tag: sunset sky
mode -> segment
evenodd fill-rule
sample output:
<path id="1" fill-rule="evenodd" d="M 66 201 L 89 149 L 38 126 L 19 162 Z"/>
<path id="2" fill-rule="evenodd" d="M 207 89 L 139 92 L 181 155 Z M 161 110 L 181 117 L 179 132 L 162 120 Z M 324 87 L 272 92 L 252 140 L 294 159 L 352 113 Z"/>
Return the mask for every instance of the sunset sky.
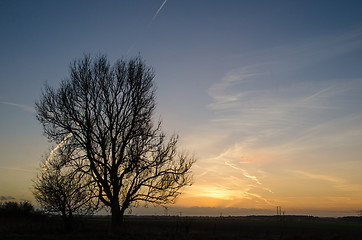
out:
<path id="1" fill-rule="evenodd" d="M 88 0 L 66 1 L 36 1 L 2 0 L 0 7 L 0 200 L 33 200 L 31 187 L 42 157 L 50 147 L 35 116 L 34 103 L 40 96 L 42 86 L 46 82 L 55 87 L 69 75 L 69 62 L 86 54 L 106 54 L 111 61 L 141 55 L 156 71 L 157 99 L 158 105 L 156 116 L 162 117 L 164 130 L 170 135 L 177 132 L 180 136 L 179 149 L 195 156 L 197 160 L 193 168 L 194 182 L 178 200 L 175 208 L 189 207 L 213 214 L 212 209 L 234 209 L 237 215 L 263 211 L 273 214 L 277 206 L 281 206 L 286 213 L 315 214 L 328 216 L 355 215 L 357 210 L 362 210 L 362 1 L 313 1 L 171 0 L 138 0 L 100 1 Z"/>

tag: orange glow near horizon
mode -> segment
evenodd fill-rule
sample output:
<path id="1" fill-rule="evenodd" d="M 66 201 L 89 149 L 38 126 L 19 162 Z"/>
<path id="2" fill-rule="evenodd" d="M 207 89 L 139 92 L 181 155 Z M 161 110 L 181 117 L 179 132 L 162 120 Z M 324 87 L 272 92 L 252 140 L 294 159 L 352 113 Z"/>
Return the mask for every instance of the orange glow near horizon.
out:
<path id="1" fill-rule="evenodd" d="M 318 159 L 323 159 L 323 155 L 317 154 L 303 153 L 297 148 L 286 151 L 286 147 L 276 148 L 253 149 L 240 145 L 236 145 L 226 149 L 215 157 L 207 157 L 196 162 L 193 169 L 195 181 L 194 185 L 185 189 L 185 193 L 176 201 L 176 206 L 189 207 L 234 208 L 267 209 L 272 211 L 278 206 L 282 206 L 285 211 L 301 213 L 324 211 L 328 212 L 345 211 L 349 214 L 354 215 L 358 209 L 362 209 L 362 178 L 359 174 L 358 168 L 354 164 L 348 165 L 341 165 L 334 161 L 340 155 L 330 156 L 330 164 L 327 168 L 323 163 L 319 164 Z M 306 159 L 310 162 L 314 162 L 314 168 L 301 164 Z"/>
<path id="2" fill-rule="evenodd" d="M 175 206 L 189 207 L 234 208 L 260 209 L 273 210 L 277 206 L 282 206 L 285 211 L 294 210 L 292 211 L 298 210 L 299 211 L 303 210 L 320 211 L 350 211 L 352 215 L 360 209 L 361 209 L 362 196 L 359 196 L 353 199 L 346 197 L 287 197 L 271 199 L 262 199 L 261 196 L 251 196 L 242 198 L 232 199 L 228 197 L 224 198 L 220 197 L 220 195 L 216 195 L 216 197 L 208 196 L 194 196 L 186 194 L 178 199 Z"/>

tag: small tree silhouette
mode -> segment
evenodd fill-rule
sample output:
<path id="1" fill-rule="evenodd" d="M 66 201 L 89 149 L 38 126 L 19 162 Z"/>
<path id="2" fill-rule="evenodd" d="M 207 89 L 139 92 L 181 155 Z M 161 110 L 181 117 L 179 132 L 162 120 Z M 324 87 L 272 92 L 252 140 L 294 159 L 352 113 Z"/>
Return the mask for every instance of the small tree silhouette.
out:
<path id="1" fill-rule="evenodd" d="M 73 215 L 79 215 L 90 214 L 94 212 L 96 208 L 96 204 L 94 203 L 92 185 L 89 176 L 78 171 L 75 171 L 74 167 L 69 165 L 69 159 L 72 152 L 68 150 L 57 148 L 56 151 L 52 151 L 48 156 L 41 164 L 40 172 L 34 182 L 33 188 L 34 186 L 33 194 L 38 203 L 42 206 L 45 211 L 49 213 L 58 214 L 62 216 L 66 230 L 72 230 L 73 220 Z"/>

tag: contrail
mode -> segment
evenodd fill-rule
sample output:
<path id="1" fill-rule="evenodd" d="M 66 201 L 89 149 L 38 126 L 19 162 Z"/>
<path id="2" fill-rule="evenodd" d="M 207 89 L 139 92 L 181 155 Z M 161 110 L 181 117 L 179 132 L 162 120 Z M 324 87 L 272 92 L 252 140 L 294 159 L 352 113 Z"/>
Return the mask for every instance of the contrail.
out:
<path id="1" fill-rule="evenodd" d="M 153 18 L 153 20 L 154 20 L 162 9 L 165 4 L 167 1 L 168 0 L 165 0 L 159 8 L 155 14 Z"/>
<path id="2" fill-rule="evenodd" d="M 69 138 L 73 136 L 72 135 L 74 134 L 70 133 L 54 148 L 50 153 L 48 159 L 49 161 L 49 159 L 54 157 L 56 153 L 55 152 L 64 145 Z"/>
<path id="3" fill-rule="evenodd" d="M 55 158 L 56 154 L 56 151 L 64 145 L 69 138 L 73 136 L 73 135 L 74 134 L 70 133 L 55 147 L 50 152 L 48 158 L 47 158 L 43 167 L 42 171 L 45 172 L 49 169 L 49 161 L 50 161 Z"/>
<path id="4" fill-rule="evenodd" d="M 257 184 L 261 185 L 260 181 L 258 180 L 256 176 L 249 175 L 246 170 L 245 170 L 241 168 L 236 167 L 229 163 L 225 161 L 225 163 L 226 165 L 235 169 L 240 170 L 242 171 L 244 176 L 247 178 L 254 180 Z"/>
<path id="5" fill-rule="evenodd" d="M 14 103 L 12 102 L 0 102 L 2 104 L 3 104 L 16 107 L 21 108 L 23 110 L 30 112 L 35 113 L 35 109 L 32 107 L 26 105 Z"/>
<path id="6" fill-rule="evenodd" d="M 249 195 L 256 198 L 260 199 L 269 205 L 273 206 L 276 204 L 272 204 L 268 199 L 262 197 L 261 195 L 248 192 L 245 192 L 246 195 Z"/>
<path id="7" fill-rule="evenodd" d="M 45 165 L 43 169 L 43 171 L 46 171 L 48 169 L 48 165 L 49 161 L 55 157 L 56 153 L 56 151 L 60 148 L 66 143 L 69 138 L 73 136 L 73 133 L 69 133 L 68 135 L 64 137 L 62 141 L 53 149 L 51 151 L 45 163 Z M 77 122 L 75 127 L 76 129 L 79 125 L 79 122 L 78 124 Z M 85 114 L 85 109 L 82 113 L 82 115 Z"/>

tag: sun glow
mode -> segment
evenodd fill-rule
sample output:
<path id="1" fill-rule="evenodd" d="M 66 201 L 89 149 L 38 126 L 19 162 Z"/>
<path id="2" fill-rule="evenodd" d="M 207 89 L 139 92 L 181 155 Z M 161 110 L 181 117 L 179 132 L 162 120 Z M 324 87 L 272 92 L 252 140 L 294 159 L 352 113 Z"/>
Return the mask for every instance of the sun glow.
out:
<path id="1" fill-rule="evenodd" d="M 230 200 L 234 200 L 240 193 L 241 192 L 231 190 L 223 189 L 222 189 L 219 187 L 216 186 L 206 190 L 204 192 L 200 194 L 200 196 L 207 197 L 215 198 L 219 199 Z"/>

